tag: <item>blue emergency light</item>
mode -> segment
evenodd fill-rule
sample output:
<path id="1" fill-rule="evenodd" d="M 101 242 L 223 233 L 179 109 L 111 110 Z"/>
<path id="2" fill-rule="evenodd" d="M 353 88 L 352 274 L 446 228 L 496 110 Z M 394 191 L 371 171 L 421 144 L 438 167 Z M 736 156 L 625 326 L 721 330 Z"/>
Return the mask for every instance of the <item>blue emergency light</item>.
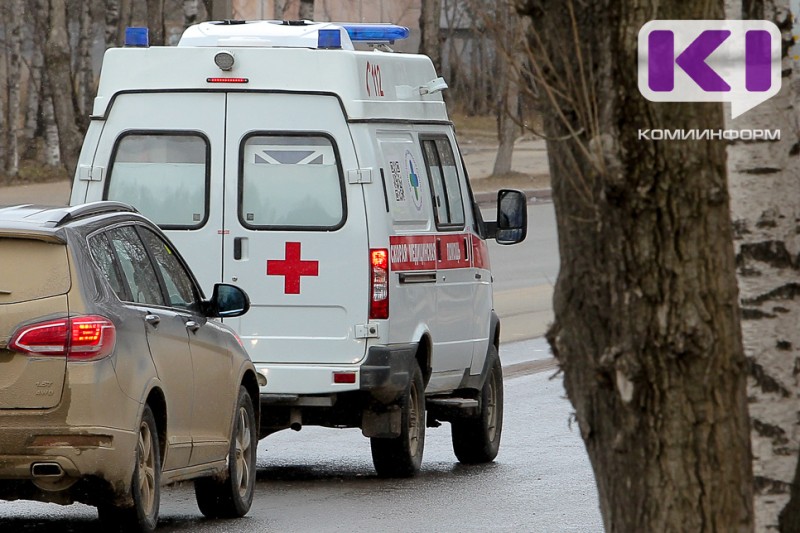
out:
<path id="1" fill-rule="evenodd" d="M 341 49 L 341 33 L 339 29 L 320 29 L 318 32 L 318 43 L 317 48 L 322 49 Z"/>
<path id="2" fill-rule="evenodd" d="M 391 24 L 350 24 L 346 23 L 341 25 L 349 34 L 351 41 L 356 42 L 383 43 L 392 43 L 397 40 L 407 39 L 409 36 L 409 28 Z"/>
<path id="3" fill-rule="evenodd" d="M 127 27 L 125 31 L 125 46 L 134 47 L 149 47 L 149 36 L 147 27 Z"/>

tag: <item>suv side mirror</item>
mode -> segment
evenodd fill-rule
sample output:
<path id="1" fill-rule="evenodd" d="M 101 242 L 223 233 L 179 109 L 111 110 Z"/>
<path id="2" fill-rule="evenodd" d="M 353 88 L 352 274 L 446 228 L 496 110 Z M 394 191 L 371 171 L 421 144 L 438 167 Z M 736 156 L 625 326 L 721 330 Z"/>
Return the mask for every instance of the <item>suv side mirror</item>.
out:
<path id="1" fill-rule="evenodd" d="M 527 232 L 527 198 L 522 191 L 507 189 L 502 189 L 498 192 L 497 203 L 497 221 L 493 223 L 488 223 L 489 237 L 494 237 L 499 244 L 507 245 L 521 242 L 525 239 Z"/>
<path id="2" fill-rule="evenodd" d="M 250 307 L 250 301 L 248 295 L 240 288 L 231 284 L 217 283 L 214 287 L 213 293 L 208 303 L 209 317 L 230 318 L 240 316 L 246 313 Z"/>

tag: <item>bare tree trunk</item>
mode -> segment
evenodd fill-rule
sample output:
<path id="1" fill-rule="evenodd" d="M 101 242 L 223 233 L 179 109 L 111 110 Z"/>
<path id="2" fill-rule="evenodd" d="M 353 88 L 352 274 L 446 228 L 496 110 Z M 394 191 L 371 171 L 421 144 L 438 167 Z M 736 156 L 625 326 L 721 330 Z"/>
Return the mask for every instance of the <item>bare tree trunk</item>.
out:
<path id="1" fill-rule="evenodd" d="M 518 17 L 512 14 L 513 7 L 508 0 L 496 0 L 494 21 L 485 20 L 487 31 L 495 37 L 496 67 L 496 85 L 498 94 L 495 112 L 497 118 L 499 146 L 494 163 L 492 175 L 502 175 L 511 173 L 514 145 L 521 121 L 519 115 L 519 78 L 518 43 L 521 37 L 521 22 Z"/>
<path id="2" fill-rule="evenodd" d="M 69 175 L 74 175 L 81 143 L 81 133 L 77 127 L 75 114 L 74 93 L 71 82 L 69 45 L 68 38 L 65 0 L 49 0 L 49 31 L 45 51 L 45 58 L 48 74 L 47 78 L 50 84 L 52 98 L 55 117 L 58 128 L 61 159 Z M 60 90 L 51 90 L 57 86 Z"/>
<path id="3" fill-rule="evenodd" d="M 149 31 L 150 44 L 153 46 L 163 46 L 165 42 L 164 1 L 165 0 L 146 0 L 147 6 L 147 24 Z"/>
<path id="4" fill-rule="evenodd" d="M 77 97 L 79 116 L 78 121 L 82 130 L 88 128 L 88 117 L 91 112 L 95 93 L 95 82 L 92 64 L 93 24 L 90 2 L 82 2 L 80 6 L 79 19 L 79 37 L 77 53 Z"/>
<path id="5" fill-rule="evenodd" d="M 300 0 L 299 11 L 299 20 L 314 20 L 314 0 Z"/>
<path id="6" fill-rule="evenodd" d="M 197 22 L 198 14 L 198 0 L 183 0 L 184 29 L 189 27 Z"/>
<path id="7" fill-rule="evenodd" d="M 7 97 L 6 136 L 6 151 L 5 169 L 8 177 L 16 177 L 19 172 L 19 158 L 18 129 L 20 110 L 20 86 L 22 26 L 25 15 L 25 7 L 22 0 L 13 0 L 10 7 L 8 33 Z"/>
<path id="8" fill-rule="evenodd" d="M 26 115 L 24 125 L 22 132 L 22 139 L 25 146 L 23 149 L 24 158 L 30 159 L 35 158 L 35 154 L 31 150 L 32 143 L 36 135 L 39 131 L 40 113 L 42 102 L 42 73 L 44 64 L 41 46 L 41 41 L 38 37 L 40 29 L 36 28 L 33 35 L 38 36 L 33 39 L 30 63 L 27 102 L 25 108 Z"/>
<path id="9" fill-rule="evenodd" d="M 746 391 L 746 362 L 743 351 L 726 178 L 725 142 L 711 140 L 687 142 L 639 140 L 638 129 L 721 129 L 724 125 L 721 104 L 651 103 L 639 95 L 637 84 L 637 31 L 657 12 L 659 19 L 723 19 L 722 0 L 704 2 L 531 0 L 518 0 L 518 7 L 532 19 L 533 63 L 543 97 L 544 128 L 549 137 L 548 146 L 561 261 L 554 297 L 555 321 L 547 335 L 564 375 L 564 381 L 595 475 L 606 532 L 749 532 L 753 527 L 751 453 Z"/>
<path id="10" fill-rule="evenodd" d="M 428 56 L 432 61 L 435 69 L 437 73 L 442 73 L 441 54 L 442 41 L 440 37 L 441 0 L 428 0 L 421 2 L 419 23 L 421 35 L 420 48 L 420 53 Z"/>
<path id="11" fill-rule="evenodd" d="M 743 305 L 742 331 L 750 375 L 748 391 L 754 454 L 756 531 L 780 530 L 785 533 L 800 531 L 800 475 L 798 457 L 800 442 L 800 422 L 796 414 L 800 411 L 798 374 L 800 366 L 797 350 L 800 345 L 800 293 L 797 282 L 800 266 L 797 260 L 800 246 L 797 236 L 797 215 L 800 211 L 800 198 L 797 193 L 797 174 L 800 152 L 800 97 L 796 84 L 800 78 L 796 63 L 787 57 L 798 52 L 789 52 L 793 32 L 788 0 L 727 0 L 726 19 L 766 19 L 775 22 L 783 32 L 783 83 L 779 94 L 728 124 L 732 129 L 780 129 L 781 140 L 729 144 L 728 160 L 739 284 Z"/>

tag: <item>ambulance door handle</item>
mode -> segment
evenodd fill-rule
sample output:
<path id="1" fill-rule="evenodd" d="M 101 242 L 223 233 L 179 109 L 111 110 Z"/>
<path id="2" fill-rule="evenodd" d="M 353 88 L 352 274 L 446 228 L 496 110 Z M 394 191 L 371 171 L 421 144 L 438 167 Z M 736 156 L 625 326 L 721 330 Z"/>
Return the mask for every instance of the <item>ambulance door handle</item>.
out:
<path id="1" fill-rule="evenodd" d="M 246 238 L 240 237 L 235 237 L 233 245 L 233 254 L 235 260 L 241 260 L 243 257 L 243 244 Z"/>

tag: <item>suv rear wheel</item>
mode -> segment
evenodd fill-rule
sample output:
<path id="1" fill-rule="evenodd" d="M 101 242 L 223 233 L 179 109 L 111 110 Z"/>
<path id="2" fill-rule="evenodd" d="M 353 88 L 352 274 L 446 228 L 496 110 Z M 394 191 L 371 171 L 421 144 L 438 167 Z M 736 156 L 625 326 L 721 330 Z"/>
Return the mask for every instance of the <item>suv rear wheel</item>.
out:
<path id="1" fill-rule="evenodd" d="M 490 345 L 488 356 L 492 362 L 483 387 L 480 393 L 480 411 L 478 417 L 457 419 L 451 422 L 452 428 L 452 443 L 455 454 L 460 463 L 475 464 L 490 462 L 495 458 L 498 452 L 502 430 L 503 414 L 503 383 L 502 368 L 495 345 Z"/>
<path id="2" fill-rule="evenodd" d="M 412 374 L 408 387 L 401 400 L 401 434 L 395 438 L 371 438 L 371 448 L 374 467 L 380 477 L 411 477 L 419 471 L 421 465 L 424 447 L 425 433 L 425 409 L 424 386 L 422 375 L 419 365 L 415 363 L 413 367 Z"/>
<path id="3" fill-rule="evenodd" d="M 133 507 L 119 507 L 112 504 L 105 504 L 98 507 L 98 514 L 101 521 L 115 529 L 120 529 L 124 531 L 151 532 L 155 530 L 158 520 L 160 500 L 160 485 L 161 463 L 157 429 L 154 416 L 150 407 L 145 405 L 140 424 L 136 451 L 136 462 L 132 482 L 131 490 L 134 503 Z"/>
<path id="4" fill-rule="evenodd" d="M 240 387 L 238 400 L 230 443 L 228 466 L 225 478 L 221 480 L 213 477 L 196 479 L 195 484 L 195 494 L 199 509 L 207 518 L 236 518 L 244 516 L 251 507 L 255 485 L 257 433 L 254 406 L 245 387 Z"/>

